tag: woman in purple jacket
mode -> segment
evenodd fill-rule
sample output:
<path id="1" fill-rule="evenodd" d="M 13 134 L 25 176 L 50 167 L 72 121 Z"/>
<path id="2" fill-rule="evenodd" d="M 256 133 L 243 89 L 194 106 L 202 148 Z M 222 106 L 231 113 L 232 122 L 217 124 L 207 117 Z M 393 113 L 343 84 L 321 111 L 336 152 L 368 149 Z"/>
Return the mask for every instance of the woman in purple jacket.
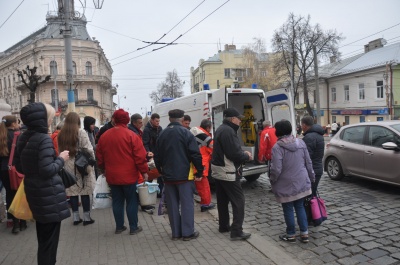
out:
<path id="1" fill-rule="evenodd" d="M 278 139 L 272 150 L 272 154 L 270 180 L 273 192 L 278 202 L 282 203 L 283 210 L 286 226 L 286 234 L 278 237 L 282 240 L 293 243 L 296 242 L 296 231 L 293 207 L 296 213 L 297 220 L 300 230 L 300 241 L 304 243 L 308 243 L 308 227 L 307 218 L 304 206 L 304 197 L 311 195 L 311 182 L 315 182 L 315 175 L 312 167 L 312 163 L 306 145 L 303 140 L 295 138 L 292 134 L 292 127 L 290 121 L 284 120 L 275 123 L 276 135 Z"/>

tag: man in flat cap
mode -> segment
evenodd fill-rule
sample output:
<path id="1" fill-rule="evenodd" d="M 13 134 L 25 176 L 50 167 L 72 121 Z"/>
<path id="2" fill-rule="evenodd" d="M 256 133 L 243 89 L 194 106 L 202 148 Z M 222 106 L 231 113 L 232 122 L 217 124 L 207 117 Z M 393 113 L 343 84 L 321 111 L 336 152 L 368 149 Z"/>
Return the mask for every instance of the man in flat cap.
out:
<path id="1" fill-rule="evenodd" d="M 168 112 L 170 123 L 160 134 L 157 141 L 154 159 L 158 170 L 161 174 L 164 180 L 164 191 L 166 199 L 168 211 L 168 215 L 172 232 L 172 240 L 177 240 L 182 238 L 186 241 L 199 237 L 199 233 L 194 228 L 194 202 L 193 195 L 195 188 L 193 180 L 201 180 L 203 173 L 202 158 L 197 144 L 195 138 L 191 132 L 182 126 L 182 122 L 184 114 L 183 110 L 175 109 Z M 197 171 L 196 175 L 190 174 L 191 162 Z"/>
<path id="2" fill-rule="evenodd" d="M 212 175 L 216 183 L 217 204 L 219 219 L 219 233 L 230 232 L 231 240 L 240 240 L 249 238 L 252 234 L 243 232 L 243 228 L 245 200 L 240 181 L 242 174 L 242 164 L 252 159 L 251 153 L 247 151 L 242 151 L 239 139 L 237 133 L 241 120 L 244 116 L 239 113 L 235 108 L 226 108 L 223 113 L 224 117 L 222 125 L 217 128 L 214 139 L 214 146 L 211 165 Z M 228 206 L 231 202 L 233 213 L 233 221 L 231 226 Z"/>

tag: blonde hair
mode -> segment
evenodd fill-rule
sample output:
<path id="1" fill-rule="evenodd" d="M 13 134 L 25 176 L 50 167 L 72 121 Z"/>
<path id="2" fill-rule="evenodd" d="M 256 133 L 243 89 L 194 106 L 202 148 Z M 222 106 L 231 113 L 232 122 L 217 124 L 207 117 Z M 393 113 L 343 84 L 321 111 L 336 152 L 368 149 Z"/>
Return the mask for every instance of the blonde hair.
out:
<path id="1" fill-rule="evenodd" d="M 46 109 L 47 115 L 48 124 L 50 125 L 52 122 L 55 115 L 55 110 L 50 104 L 44 103 L 43 103 Z"/>

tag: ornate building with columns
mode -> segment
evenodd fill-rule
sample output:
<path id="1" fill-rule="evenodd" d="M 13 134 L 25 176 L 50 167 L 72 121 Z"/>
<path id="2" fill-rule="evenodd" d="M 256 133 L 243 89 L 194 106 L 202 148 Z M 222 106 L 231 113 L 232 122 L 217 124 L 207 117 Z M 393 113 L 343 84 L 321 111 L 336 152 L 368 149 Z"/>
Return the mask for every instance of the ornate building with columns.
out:
<path id="1" fill-rule="evenodd" d="M 67 99 L 65 54 L 64 41 L 62 31 L 64 30 L 62 14 L 58 12 L 49 12 L 46 17 L 47 25 L 33 33 L 6 50 L 0 53 L 0 95 L 11 107 L 11 113 L 18 115 L 21 108 L 28 103 L 29 95 L 29 90 L 23 83 L 21 79 L 17 74 L 17 70 L 24 70 L 29 64 L 30 68 L 37 67 L 36 74 L 44 79 L 47 75 L 51 75 L 51 80 L 40 85 L 36 91 L 36 102 L 48 103 L 54 106 L 58 105 L 57 114 L 61 120 L 67 113 Z M 114 110 L 113 95 L 117 94 L 117 89 L 112 86 L 112 75 L 113 71 L 98 40 L 90 36 L 86 28 L 86 17 L 77 12 L 73 12 L 72 21 L 72 49 L 75 104 L 75 110 L 81 117 L 90 116 L 96 118 L 96 124 L 101 125 L 109 120 Z"/>

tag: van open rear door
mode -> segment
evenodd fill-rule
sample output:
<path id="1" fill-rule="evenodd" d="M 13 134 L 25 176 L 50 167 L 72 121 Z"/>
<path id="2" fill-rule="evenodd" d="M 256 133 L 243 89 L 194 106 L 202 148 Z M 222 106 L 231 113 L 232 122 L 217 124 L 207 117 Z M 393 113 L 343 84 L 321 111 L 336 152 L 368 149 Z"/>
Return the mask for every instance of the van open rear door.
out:
<path id="1" fill-rule="evenodd" d="M 274 124 L 278 121 L 283 119 L 291 121 L 292 126 L 292 131 L 293 135 L 296 135 L 296 124 L 294 107 L 292 98 L 290 93 L 284 88 L 280 88 L 282 89 L 278 89 L 266 92 L 267 112 L 268 119 Z"/>

